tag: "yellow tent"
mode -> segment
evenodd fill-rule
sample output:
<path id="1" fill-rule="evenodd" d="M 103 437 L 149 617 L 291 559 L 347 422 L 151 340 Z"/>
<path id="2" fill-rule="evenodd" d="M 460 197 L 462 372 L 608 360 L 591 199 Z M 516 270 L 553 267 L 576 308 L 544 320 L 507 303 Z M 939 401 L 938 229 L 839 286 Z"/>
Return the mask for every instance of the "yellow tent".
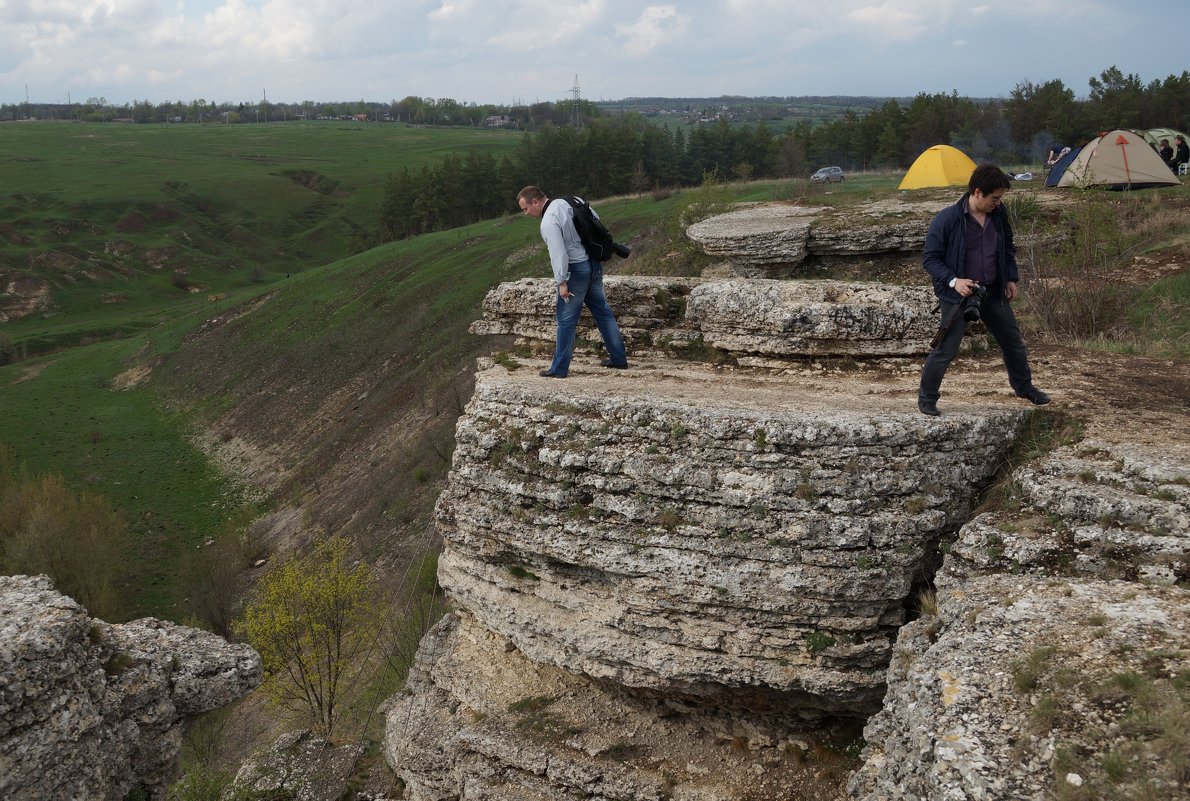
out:
<path id="1" fill-rule="evenodd" d="M 965 153 L 949 145 L 934 145 L 922 152 L 906 173 L 897 189 L 913 189 L 959 185 L 966 186 L 976 165 Z"/>

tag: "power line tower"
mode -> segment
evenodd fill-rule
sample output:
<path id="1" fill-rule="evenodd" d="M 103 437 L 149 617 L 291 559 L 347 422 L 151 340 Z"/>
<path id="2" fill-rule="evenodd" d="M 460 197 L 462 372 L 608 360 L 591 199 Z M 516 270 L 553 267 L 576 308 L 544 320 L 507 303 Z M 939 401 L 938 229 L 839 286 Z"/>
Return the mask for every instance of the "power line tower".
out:
<path id="1" fill-rule="evenodd" d="M 579 77 L 576 73 L 573 87 L 571 91 L 572 96 L 571 105 L 570 124 L 573 128 L 578 129 L 582 127 L 581 100 L 581 95 L 579 81 Z"/>

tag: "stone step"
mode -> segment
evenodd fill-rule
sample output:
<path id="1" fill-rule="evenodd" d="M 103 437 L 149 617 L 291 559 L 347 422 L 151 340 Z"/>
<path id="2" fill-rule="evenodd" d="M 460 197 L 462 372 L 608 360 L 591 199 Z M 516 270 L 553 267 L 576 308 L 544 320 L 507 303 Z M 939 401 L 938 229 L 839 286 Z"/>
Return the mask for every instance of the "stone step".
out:
<path id="1" fill-rule="evenodd" d="M 691 360 L 722 361 L 761 366 L 818 356 L 844 356 L 864 358 L 921 356 L 927 353 L 938 324 L 935 299 L 930 287 L 836 281 L 787 281 L 767 279 L 713 279 L 606 276 L 605 291 L 632 355 L 644 354 Z M 472 324 L 471 332 L 484 335 L 513 335 L 551 350 L 555 339 L 555 290 L 551 279 L 524 279 L 499 285 L 485 297 L 481 319 Z M 578 332 L 579 344 L 597 345 L 601 339 L 585 311 Z"/>

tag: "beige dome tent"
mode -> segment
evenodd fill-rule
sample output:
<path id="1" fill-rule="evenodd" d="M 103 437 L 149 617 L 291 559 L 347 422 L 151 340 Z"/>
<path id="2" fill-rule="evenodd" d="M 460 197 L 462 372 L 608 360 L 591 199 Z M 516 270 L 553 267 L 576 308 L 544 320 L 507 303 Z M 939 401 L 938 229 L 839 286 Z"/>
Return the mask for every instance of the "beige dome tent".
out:
<path id="1" fill-rule="evenodd" d="M 1101 135 L 1082 146 L 1066 164 L 1061 161 L 1053 167 L 1044 184 L 1048 187 L 1080 187 L 1103 186 L 1112 189 L 1137 189 L 1180 184 L 1178 179 L 1141 135 L 1131 131 L 1118 129 Z"/>
<path id="2" fill-rule="evenodd" d="M 1162 139 L 1166 139 L 1172 148 L 1176 137 L 1181 136 L 1186 142 L 1190 143 L 1190 140 L 1185 133 L 1179 130 L 1170 128 L 1154 128 L 1150 129 L 1137 131 L 1148 142 L 1154 147 L 1159 147 Z"/>
<path id="3" fill-rule="evenodd" d="M 947 145 L 936 145 L 928 148 L 920 154 L 903 178 L 897 189 L 916 189 L 930 187 L 963 186 L 967 184 L 976 165 L 967 155 L 957 148 Z"/>

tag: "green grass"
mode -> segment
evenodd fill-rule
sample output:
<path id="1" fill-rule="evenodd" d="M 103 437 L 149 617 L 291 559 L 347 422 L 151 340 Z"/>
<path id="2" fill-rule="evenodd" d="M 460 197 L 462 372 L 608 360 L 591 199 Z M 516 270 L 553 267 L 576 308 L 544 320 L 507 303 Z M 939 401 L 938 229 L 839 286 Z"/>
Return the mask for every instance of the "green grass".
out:
<path id="1" fill-rule="evenodd" d="M 252 283 L 270 284 L 314 265 L 329 263 L 374 245 L 378 208 L 388 176 L 402 168 L 437 164 L 445 154 L 476 149 L 498 156 L 511 153 L 522 140 L 516 132 L 470 129 L 425 129 L 389 124 L 307 122 L 258 126 L 71 124 L 0 125 L 0 160 L 5 178 L 0 193 L 0 275 L 16 270 L 43 279 L 50 290 L 50 303 L 43 313 L 8 325 L 5 330 L 27 352 L 41 352 L 151 326 L 194 298 L 240 291 Z M 197 292 L 192 294 L 172 284 L 173 271 L 182 271 Z"/>
<path id="2" fill-rule="evenodd" d="M 210 261 L 195 277 L 212 283 L 204 292 L 186 293 L 171 284 L 170 269 L 94 267 L 96 278 L 54 279 L 54 312 L 7 323 L 0 333 L 41 355 L 0 369 L 0 435 L 34 473 L 61 473 L 72 484 L 101 492 L 129 517 L 134 612 L 177 618 L 182 553 L 218 530 L 243 502 L 234 483 L 192 446 L 189 435 L 238 415 L 237 430 L 268 444 L 289 442 L 299 454 L 274 502 L 298 503 L 333 454 L 371 447 L 376 431 L 355 418 L 330 422 L 309 441 L 291 442 L 294 416 L 307 415 L 329 394 L 386 365 L 367 393 L 375 425 L 434 403 L 432 436 L 448 442 L 457 408 L 447 408 L 466 386 L 475 356 L 489 347 L 467 331 L 488 289 L 502 282 L 549 272 L 535 224 L 514 215 L 346 255 L 349 236 L 329 232 L 325 219 L 289 220 L 295 208 L 328 197 L 281 175 L 287 169 L 313 169 L 344 193 L 328 216 L 369 215 L 380 195 L 382 174 L 398 166 L 432 161 L 454 147 L 514 147 L 520 137 L 493 132 L 334 124 L 278 126 L 0 126 L 0 162 L 14 168 L 0 201 L 0 270 L 22 265 L 45 243 L 11 244 L 22 218 L 51 238 L 44 222 L 59 215 L 70 228 L 159 203 L 194 214 L 118 238 L 136 249 L 191 236 L 193 257 Z M 826 189 L 801 180 L 746 183 L 603 200 L 598 209 L 620 239 L 641 242 L 642 258 L 610 264 L 609 272 L 662 272 L 643 239 L 653 237 L 655 254 L 673 252 L 683 232 L 675 223 L 688 203 L 711 196 L 754 201 L 793 199 L 845 207 L 892 192 L 899 175 L 865 172 Z M 427 479 L 426 456 L 439 441 L 428 439 L 408 444 L 409 456 L 359 506 L 353 519 L 362 527 L 387 529 L 428 514 L 441 482 Z M 226 244 L 226 224 L 240 219 L 283 248 L 319 229 L 337 246 L 289 260 L 270 253 L 261 262 L 241 244 Z M 115 391 L 110 381 L 133 364 L 153 367 L 152 380 L 131 390 Z M 81 252 L 104 247 L 112 232 L 102 230 L 54 240 Z M 698 274 L 705 256 L 685 252 L 669 274 Z M 1184 277 L 1168 293 L 1184 303 Z M 1167 296 L 1160 285 L 1153 289 L 1155 307 Z M 429 474 L 440 477 L 446 468 L 435 461 Z M 252 281 L 251 266 L 262 264 L 265 272 Z M 98 216 L 61 216 L 89 209 Z M 67 178 L 78 175 L 77 193 Z"/>
<path id="3" fill-rule="evenodd" d="M 190 550 L 230 519 L 245 501 L 240 492 L 190 443 L 190 420 L 169 408 L 148 388 L 113 390 L 110 382 L 137 343 L 131 340 L 77 348 L 40 363 L 26 363 L 0 369 L 0 439 L 11 447 L 18 461 L 34 475 L 60 474 L 71 484 L 99 492 L 128 518 L 130 539 L 123 546 L 128 579 L 123 594 L 128 606 L 126 618 L 150 613 L 175 618 L 183 616 L 178 574 Z M 43 368 L 31 379 L 29 369 Z"/>

